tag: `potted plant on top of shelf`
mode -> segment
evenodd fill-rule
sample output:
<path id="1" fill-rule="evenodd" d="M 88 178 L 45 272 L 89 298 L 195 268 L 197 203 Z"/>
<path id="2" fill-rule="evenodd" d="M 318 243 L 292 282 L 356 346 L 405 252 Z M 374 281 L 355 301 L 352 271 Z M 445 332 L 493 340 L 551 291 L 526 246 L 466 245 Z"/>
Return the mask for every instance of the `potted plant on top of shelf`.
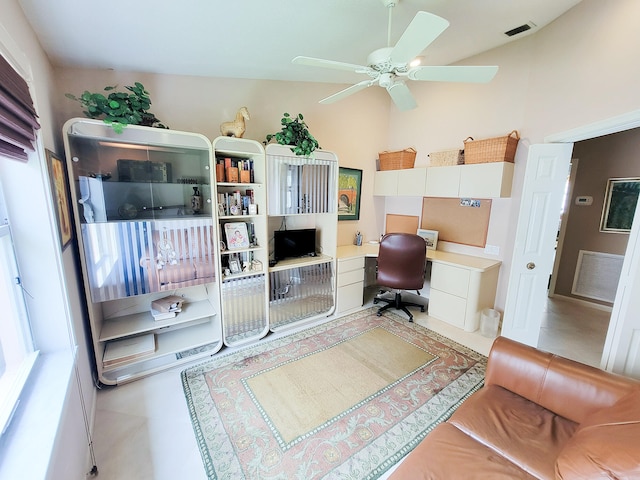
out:
<path id="1" fill-rule="evenodd" d="M 101 93 L 92 93 L 86 90 L 78 97 L 69 93 L 65 94 L 66 97 L 79 102 L 86 109 L 82 112 L 89 118 L 95 119 L 103 118 L 104 122 L 112 127 L 116 133 L 121 133 L 126 125 L 139 125 L 160 128 L 168 128 L 152 113 L 148 111 L 151 104 L 149 93 L 139 81 L 132 86 L 124 86 L 131 93 L 114 91 L 118 86 L 108 86 L 104 88 L 104 92 L 111 92 L 106 96 Z"/>
<path id="2" fill-rule="evenodd" d="M 268 134 L 266 137 L 265 145 L 273 139 L 279 144 L 291 146 L 291 151 L 300 156 L 310 156 L 312 152 L 320 147 L 316 139 L 311 135 L 305 122 L 302 114 L 298 114 L 297 116 L 292 118 L 289 113 L 284 113 L 281 122 L 282 127 L 281 131 L 274 134 Z"/>

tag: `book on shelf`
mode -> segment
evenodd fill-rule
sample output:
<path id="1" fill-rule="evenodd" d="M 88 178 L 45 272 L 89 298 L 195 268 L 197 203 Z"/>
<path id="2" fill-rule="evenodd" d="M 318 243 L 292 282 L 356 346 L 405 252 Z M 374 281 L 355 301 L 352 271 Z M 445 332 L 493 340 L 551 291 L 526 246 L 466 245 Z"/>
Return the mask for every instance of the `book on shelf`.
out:
<path id="1" fill-rule="evenodd" d="M 104 368 L 116 366 L 153 355 L 156 349 L 155 335 L 152 333 L 115 340 L 107 341 L 103 356 L 103 364 Z"/>
<path id="2" fill-rule="evenodd" d="M 168 319 L 174 318 L 177 314 L 181 312 L 181 309 L 176 310 L 168 312 L 160 312 L 152 308 L 151 309 L 151 313 L 155 321 L 167 320 Z"/>
<path id="3" fill-rule="evenodd" d="M 165 297 L 157 299 L 152 301 L 151 305 L 151 309 L 155 310 L 160 313 L 172 312 L 176 312 L 181 310 L 184 298 L 174 295 L 170 295 Z"/>

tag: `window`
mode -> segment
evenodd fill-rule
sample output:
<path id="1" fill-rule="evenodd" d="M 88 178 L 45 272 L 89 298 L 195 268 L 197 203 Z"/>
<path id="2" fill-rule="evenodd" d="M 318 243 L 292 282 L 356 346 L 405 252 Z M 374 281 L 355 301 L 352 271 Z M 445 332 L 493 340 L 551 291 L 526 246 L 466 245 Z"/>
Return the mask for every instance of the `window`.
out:
<path id="1" fill-rule="evenodd" d="M 4 432 L 18 403 L 20 394 L 37 357 L 33 342 L 24 301 L 9 224 L 0 225 L 0 303 L 3 307 L 3 311 L 0 317 L 0 432 Z"/>

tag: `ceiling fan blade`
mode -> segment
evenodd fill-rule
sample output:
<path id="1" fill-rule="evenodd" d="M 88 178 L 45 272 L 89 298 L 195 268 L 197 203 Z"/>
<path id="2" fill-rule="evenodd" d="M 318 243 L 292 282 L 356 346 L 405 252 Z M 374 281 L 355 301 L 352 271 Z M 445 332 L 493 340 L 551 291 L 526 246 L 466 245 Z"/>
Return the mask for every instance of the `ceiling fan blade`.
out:
<path id="1" fill-rule="evenodd" d="M 498 66 L 424 66 L 412 68 L 407 75 L 412 80 L 433 81 L 486 83 L 493 79 L 498 70 Z"/>
<path id="2" fill-rule="evenodd" d="M 408 63 L 416 57 L 446 29 L 449 25 L 448 21 L 438 16 L 420 10 L 416 15 L 400 38 L 391 52 L 391 59 L 392 63 L 397 63 L 404 64 Z"/>
<path id="3" fill-rule="evenodd" d="M 404 82 L 399 81 L 386 88 L 391 97 L 393 101 L 399 110 L 404 111 L 410 110 L 417 107 L 417 104 L 412 94 L 409 89 Z"/>
<path id="4" fill-rule="evenodd" d="M 343 70 L 359 73 L 365 73 L 371 68 L 364 66 L 335 61 L 303 56 L 297 56 L 292 61 L 293 64 L 310 66 Z"/>
<path id="5" fill-rule="evenodd" d="M 332 95 L 321 100 L 319 103 L 324 104 L 328 104 L 333 103 L 341 99 L 358 92 L 372 85 L 376 81 L 370 80 L 366 80 L 361 82 L 360 82 Z"/>

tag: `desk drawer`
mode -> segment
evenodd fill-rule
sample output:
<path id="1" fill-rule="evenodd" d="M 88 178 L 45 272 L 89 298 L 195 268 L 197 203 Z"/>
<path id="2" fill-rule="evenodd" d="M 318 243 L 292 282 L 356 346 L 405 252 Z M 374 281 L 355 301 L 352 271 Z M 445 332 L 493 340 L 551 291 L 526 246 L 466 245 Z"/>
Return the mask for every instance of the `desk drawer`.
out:
<path id="1" fill-rule="evenodd" d="M 468 291 L 470 274 L 469 270 L 462 268 L 444 264 L 433 262 L 431 277 L 431 288 L 432 288 L 464 298 L 468 297 Z"/>
<path id="2" fill-rule="evenodd" d="M 364 269 L 361 269 L 350 271 L 343 273 L 339 273 L 337 279 L 337 286 L 340 287 L 358 282 L 363 282 L 364 278 Z"/>
<path id="3" fill-rule="evenodd" d="M 431 288 L 429 298 L 428 311 L 428 315 L 446 322 L 460 328 L 464 328 L 466 311 L 466 300 L 457 296 Z"/>
<path id="4" fill-rule="evenodd" d="M 339 274 L 341 273 L 348 272 L 364 268 L 365 264 L 365 257 L 359 257 L 345 260 L 338 260 L 337 265 L 337 269 Z"/>
<path id="5" fill-rule="evenodd" d="M 336 314 L 344 312 L 352 309 L 361 307 L 363 304 L 363 299 L 364 281 L 359 282 L 337 288 Z"/>

